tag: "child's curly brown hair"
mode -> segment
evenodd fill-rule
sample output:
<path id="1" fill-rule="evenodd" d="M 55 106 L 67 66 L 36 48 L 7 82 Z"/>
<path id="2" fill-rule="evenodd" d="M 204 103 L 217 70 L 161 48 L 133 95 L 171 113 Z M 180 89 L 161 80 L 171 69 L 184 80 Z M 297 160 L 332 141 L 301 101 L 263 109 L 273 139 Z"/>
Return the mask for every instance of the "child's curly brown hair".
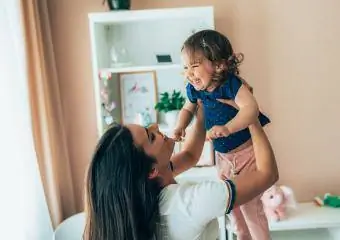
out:
<path id="1" fill-rule="evenodd" d="M 230 42 L 227 37 L 217 31 L 213 30 L 202 30 L 191 35 L 184 43 L 182 47 L 182 52 L 184 49 L 191 58 L 195 58 L 196 53 L 203 54 L 203 56 L 214 64 L 218 64 L 225 63 L 226 69 L 220 72 L 215 71 L 215 73 L 212 77 L 213 81 L 222 82 L 227 80 L 226 73 L 231 73 L 235 75 L 239 75 L 239 67 L 245 56 L 241 53 L 235 54 L 232 47 Z"/>

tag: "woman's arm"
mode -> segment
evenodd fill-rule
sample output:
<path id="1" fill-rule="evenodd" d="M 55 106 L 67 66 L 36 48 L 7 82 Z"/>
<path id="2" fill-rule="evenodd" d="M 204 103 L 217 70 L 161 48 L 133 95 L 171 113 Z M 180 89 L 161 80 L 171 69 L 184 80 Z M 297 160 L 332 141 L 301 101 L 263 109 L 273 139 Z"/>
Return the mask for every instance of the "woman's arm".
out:
<path id="1" fill-rule="evenodd" d="M 176 176 L 181 173 L 187 170 L 196 165 L 201 155 L 203 148 L 205 140 L 206 132 L 204 126 L 204 121 L 203 110 L 201 106 L 199 106 L 196 113 L 196 120 L 188 133 L 184 143 L 181 151 L 173 156 L 171 160 L 173 164 L 173 175 Z"/>
<path id="2" fill-rule="evenodd" d="M 197 223 L 204 225 L 211 221 L 213 219 L 231 211 L 233 207 L 241 205 L 251 200 L 266 190 L 278 180 L 279 175 L 273 151 L 268 139 L 259 122 L 258 121 L 249 127 L 251 132 L 256 162 L 257 170 L 248 174 L 237 176 L 234 180 L 224 183 L 221 181 L 203 181 L 197 184 L 191 186 L 187 193 L 191 198 L 191 202 L 188 206 L 192 215 Z M 206 211 L 202 211 L 202 207 L 206 207 Z"/>
<path id="3" fill-rule="evenodd" d="M 254 150 L 256 161 L 257 170 L 253 172 L 249 173 L 245 175 L 238 176 L 232 181 L 235 185 L 236 191 L 236 196 L 235 205 L 241 205 L 249 201 L 263 192 L 276 182 L 279 178 L 279 174 L 273 150 L 269 141 L 263 129 L 257 120 L 256 123 L 251 125 L 249 128 L 252 138 Z"/>
<path id="4" fill-rule="evenodd" d="M 185 132 L 188 126 L 192 120 L 197 108 L 197 103 L 193 103 L 188 100 L 186 102 L 180 111 L 178 117 L 177 123 L 174 129 L 173 137 L 175 141 L 180 141 L 184 136 L 185 138 Z"/>

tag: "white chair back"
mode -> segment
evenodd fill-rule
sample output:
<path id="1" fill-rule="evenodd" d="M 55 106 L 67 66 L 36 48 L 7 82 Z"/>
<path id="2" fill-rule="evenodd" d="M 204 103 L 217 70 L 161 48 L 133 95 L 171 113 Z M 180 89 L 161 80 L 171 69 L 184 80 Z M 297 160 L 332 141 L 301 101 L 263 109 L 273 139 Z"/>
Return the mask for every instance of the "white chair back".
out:
<path id="1" fill-rule="evenodd" d="M 54 233 L 54 240 L 81 240 L 82 238 L 85 227 L 85 213 L 82 212 L 74 215 L 68 218 L 61 223 L 56 229 Z"/>
<path id="2" fill-rule="evenodd" d="M 218 218 L 219 228 L 219 236 L 218 240 L 229 240 L 229 238 L 227 238 L 226 229 L 226 224 L 227 218 L 226 216 L 222 216 Z"/>
<path id="3" fill-rule="evenodd" d="M 82 238 L 85 226 L 85 213 L 79 213 L 77 214 L 72 216 L 62 222 L 56 229 L 54 233 L 54 240 L 81 240 Z M 219 222 L 219 226 L 220 230 L 219 235 L 219 240 L 224 240 L 229 239 L 232 235 L 228 234 L 228 238 L 227 237 L 226 230 L 225 225 L 226 227 L 226 221 L 228 221 L 226 216 L 225 216 L 218 218 Z"/>

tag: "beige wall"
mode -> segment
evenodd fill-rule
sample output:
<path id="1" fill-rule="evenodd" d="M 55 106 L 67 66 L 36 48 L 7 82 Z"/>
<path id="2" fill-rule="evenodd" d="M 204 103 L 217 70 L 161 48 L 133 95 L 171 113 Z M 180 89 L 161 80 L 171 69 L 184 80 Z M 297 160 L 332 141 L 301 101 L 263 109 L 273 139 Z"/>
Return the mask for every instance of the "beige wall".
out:
<path id="1" fill-rule="evenodd" d="M 213 5 L 215 7 L 216 27 L 230 38 L 236 51 L 242 51 L 246 57 L 242 69 L 242 74 L 254 87 L 260 105 L 273 121 L 269 129 L 270 137 L 276 153 L 281 175 L 280 182 L 293 187 L 299 200 L 310 200 L 313 196 L 327 192 L 340 193 L 340 153 L 336 151 L 340 146 L 340 112 L 337 104 L 340 100 L 340 80 L 337 72 L 340 68 L 340 62 L 337 58 L 340 54 L 340 29 L 338 25 L 340 21 L 340 1 L 336 0 L 321 1 L 317 0 L 280 1 L 276 0 L 244 1 L 222 0 L 209 1 L 205 0 L 189 0 L 185 1 L 175 0 L 133 0 L 132 9 Z M 63 106 L 68 136 L 75 188 L 78 201 L 78 210 L 82 209 L 82 192 L 84 173 L 96 140 L 95 108 L 94 104 L 91 74 L 89 34 L 88 30 L 87 13 L 104 10 L 100 0 L 48 0 L 49 4 L 57 64 L 63 100 Z"/>

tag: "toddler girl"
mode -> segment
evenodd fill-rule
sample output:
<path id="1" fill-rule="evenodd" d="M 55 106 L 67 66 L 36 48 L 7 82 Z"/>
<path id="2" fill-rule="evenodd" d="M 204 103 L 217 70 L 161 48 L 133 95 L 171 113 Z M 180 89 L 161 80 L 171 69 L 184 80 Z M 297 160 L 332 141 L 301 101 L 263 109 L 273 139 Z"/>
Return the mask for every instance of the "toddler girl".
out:
<path id="1" fill-rule="evenodd" d="M 257 103 L 247 83 L 238 76 L 239 72 L 238 67 L 244 58 L 242 54 L 235 54 L 227 37 L 214 30 L 203 30 L 192 35 L 185 42 L 182 49 L 182 56 L 184 64 L 185 76 L 189 82 L 186 87 L 188 100 L 180 111 L 179 118 L 174 131 L 174 140 L 179 140 L 185 136 L 185 130 L 189 124 L 196 109 L 198 100 L 202 102 L 208 139 L 212 140 L 216 154 L 216 160 L 219 173 L 223 179 L 229 179 L 256 170 L 256 166 L 250 133 L 247 127 L 259 118 L 262 127 L 271 121 L 259 111 Z M 270 238 L 267 220 L 263 210 L 262 203 L 259 196 L 251 201 L 233 210 L 232 214 L 238 239 L 243 239 L 265 240 Z M 224 104 L 227 99 L 233 104 Z"/>

